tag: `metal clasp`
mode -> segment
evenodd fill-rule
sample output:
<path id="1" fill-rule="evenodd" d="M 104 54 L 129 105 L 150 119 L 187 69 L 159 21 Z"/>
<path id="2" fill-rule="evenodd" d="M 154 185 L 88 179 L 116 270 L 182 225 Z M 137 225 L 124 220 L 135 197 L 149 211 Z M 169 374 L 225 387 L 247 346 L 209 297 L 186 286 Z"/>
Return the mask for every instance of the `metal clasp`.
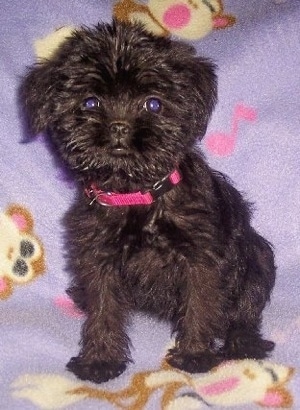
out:
<path id="1" fill-rule="evenodd" d="M 168 175 L 161 180 L 155 183 L 150 191 L 153 198 L 155 200 L 162 195 L 172 189 L 173 185 L 169 178 L 169 175 Z"/>

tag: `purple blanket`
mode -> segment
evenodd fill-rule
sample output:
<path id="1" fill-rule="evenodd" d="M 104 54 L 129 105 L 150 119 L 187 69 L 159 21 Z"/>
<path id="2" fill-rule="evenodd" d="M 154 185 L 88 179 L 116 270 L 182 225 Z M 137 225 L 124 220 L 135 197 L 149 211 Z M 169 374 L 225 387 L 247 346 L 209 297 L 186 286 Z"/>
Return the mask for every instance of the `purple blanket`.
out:
<path id="1" fill-rule="evenodd" d="M 62 26 L 77 26 L 111 20 L 115 1 L 81 0 L 61 1 L 28 0 L 22 3 L 12 0 L 0 6 L 0 150 L 1 154 L 0 169 L 1 180 L 0 201 L 0 316 L 1 320 L 0 389 L 0 409 L 7 409 L 160 409 L 173 410 L 178 409 L 222 408 L 253 409 L 263 406 L 271 408 L 289 407 L 300 409 L 300 298 L 299 260 L 300 256 L 300 44 L 300 0 L 254 0 L 250 1 L 224 0 L 163 0 L 135 1 L 136 13 L 129 14 L 133 1 L 120 1 L 122 7 L 117 9 L 123 17 L 143 20 L 151 29 L 183 37 L 194 45 L 199 53 L 213 59 L 219 67 L 219 102 L 201 146 L 212 166 L 228 174 L 249 200 L 255 203 L 254 227 L 274 244 L 278 274 L 272 300 L 264 313 L 263 333 L 277 343 L 271 359 L 264 361 L 246 360 L 226 363 L 207 374 L 191 375 L 166 367 L 163 361 L 164 354 L 171 342 L 168 325 L 142 315 L 134 315 L 129 332 L 133 346 L 133 364 L 118 378 L 100 386 L 81 381 L 65 370 L 65 365 L 71 356 L 76 355 L 83 317 L 66 297 L 64 292 L 68 284 L 68 274 L 65 269 L 61 219 L 73 198 L 72 184 L 56 166 L 41 135 L 29 143 L 22 143 L 30 137 L 24 128 L 17 102 L 17 90 L 26 67 L 35 61 L 34 45 L 39 44 L 38 55 L 45 51 L 46 42 L 35 43 Z"/>

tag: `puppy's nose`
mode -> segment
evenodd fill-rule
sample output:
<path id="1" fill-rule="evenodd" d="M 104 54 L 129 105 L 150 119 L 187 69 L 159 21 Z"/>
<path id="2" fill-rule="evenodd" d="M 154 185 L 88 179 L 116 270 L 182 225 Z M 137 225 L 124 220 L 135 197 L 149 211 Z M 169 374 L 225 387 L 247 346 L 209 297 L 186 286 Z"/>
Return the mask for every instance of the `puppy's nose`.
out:
<path id="1" fill-rule="evenodd" d="M 117 122 L 112 122 L 109 127 L 111 135 L 114 137 L 119 138 L 123 138 L 128 136 L 130 132 L 130 126 L 127 122 L 115 121 Z"/>

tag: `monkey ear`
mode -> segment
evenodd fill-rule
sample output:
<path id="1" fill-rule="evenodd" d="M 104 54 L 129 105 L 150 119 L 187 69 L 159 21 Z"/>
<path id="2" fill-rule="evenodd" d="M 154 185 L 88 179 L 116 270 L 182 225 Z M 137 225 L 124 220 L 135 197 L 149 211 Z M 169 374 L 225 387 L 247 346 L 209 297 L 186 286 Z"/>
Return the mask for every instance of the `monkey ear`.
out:
<path id="1" fill-rule="evenodd" d="M 42 38 L 38 39 L 34 42 L 34 50 L 37 60 L 43 62 L 43 61 L 51 59 L 61 45 L 72 35 L 76 28 L 72 26 L 62 26 L 46 36 Z"/>
<path id="2" fill-rule="evenodd" d="M 27 209 L 22 206 L 15 204 L 9 206 L 5 213 L 5 214 L 11 218 L 11 220 L 19 231 L 22 232 L 27 232 L 27 233 L 33 230 L 33 219 L 30 213 Z"/>

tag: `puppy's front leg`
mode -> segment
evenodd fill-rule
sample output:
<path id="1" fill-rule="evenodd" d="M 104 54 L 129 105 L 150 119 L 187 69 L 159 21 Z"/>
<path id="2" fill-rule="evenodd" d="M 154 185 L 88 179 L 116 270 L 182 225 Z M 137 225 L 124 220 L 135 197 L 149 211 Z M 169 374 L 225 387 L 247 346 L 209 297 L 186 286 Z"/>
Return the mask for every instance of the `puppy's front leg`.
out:
<path id="1" fill-rule="evenodd" d="M 215 344 L 215 339 L 221 336 L 227 327 L 226 319 L 224 315 L 224 298 L 222 295 L 218 269 L 208 266 L 209 264 L 202 264 L 202 266 L 195 268 L 187 268 L 186 283 L 186 288 L 182 296 L 182 306 L 179 311 L 174 330 L 177 334 L 174 348 L 170 349 L 165 360 L 172 366 L 191 373 L 206 372 L 220 363 L 223 359 L 216 353 Z"/>
<path id="2" fill-rule="evenodd" d="M 101 271 L 93 276 L 89 273 L 89 282 L 85 281 L 85 289 L 84 291 L 87 317 L 82 329 L 81 350 L 78 356 L 72 358 L 67 365 L 67 369 L 71 371 L 81 379 L 101 383 L 118 376 L 126 369 L 126 364 L 131 361 L 129 347 L 129 339 L 125 332 L 126 321 L 128 312 L 128 307 L 121 288 L 118 275 L 113 268 L 105 264 Z"/>

